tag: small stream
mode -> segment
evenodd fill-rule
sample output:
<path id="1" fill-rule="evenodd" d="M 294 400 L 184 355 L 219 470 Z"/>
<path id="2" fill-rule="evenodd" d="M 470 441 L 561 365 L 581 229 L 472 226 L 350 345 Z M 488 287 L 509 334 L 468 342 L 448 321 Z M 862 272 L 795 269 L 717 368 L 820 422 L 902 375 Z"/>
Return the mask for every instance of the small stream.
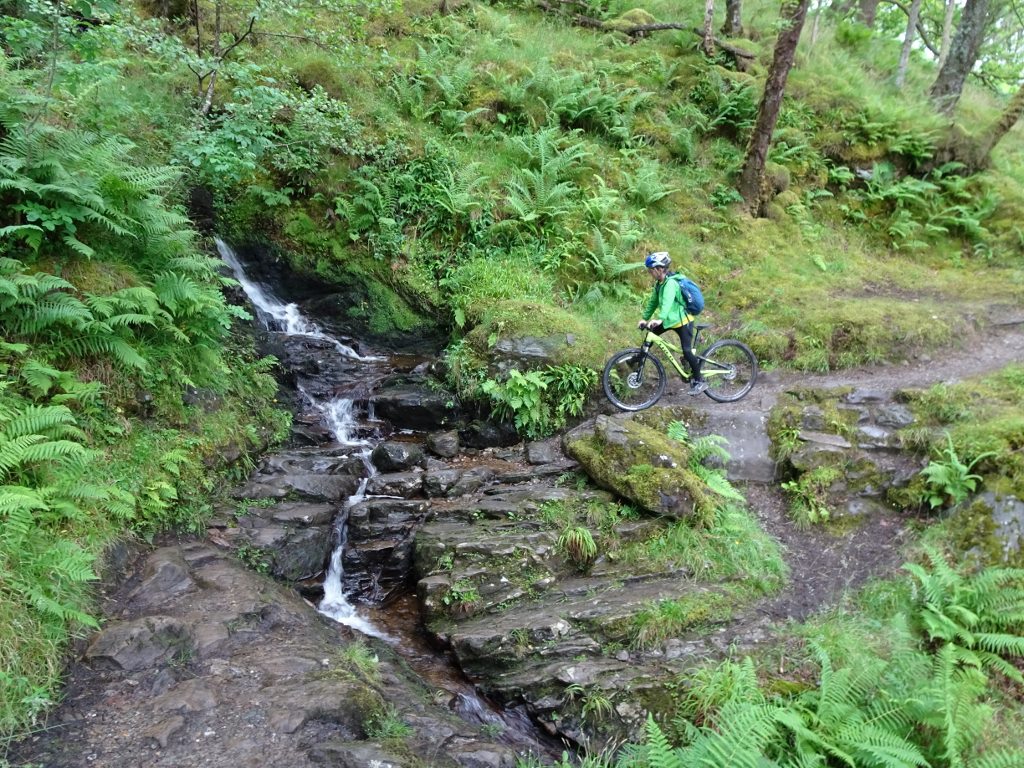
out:
<path id="1" fill-rule="evenodd" d="M 388 600 L 386 605 L 354 605 L 345 593 L 343 559 L 346 543 L 349 510 L 367 497 L 366 486 L 376 471 L 369 457 L 374 446 L 384 437 L 390 427 L 374 418 L 372 411 L 356 406 L 365 401 L 371 385 L 396 369 L 410 367 L 409 358 L 378 353 L 369 354 L 324 332 L 316 322 L 304 316 L 295 302 L 287 303 L 273 294 L 273 290 L 252 280 L 234 251 L 220 239 L 215 242 L 220 256 L 231 269 L 253 307 L 261 327 L 287 340 L 307 342 L 328 360 L 318 360 L 322 370 L 339 373 L 325 396 L 322 371 L 316 382 L 297 370 L 295 386 L 309 412 L 317 415 L 334 442 L 323 445 L 337 455 L 340 449 L 361 460 L 366 471 L 356 492 L 345 502 L 334 523 L 335 544 L 323 585 L 323 596 L 316 608 L 323 615 L 362 634 L 382 640 L 392 647 L 430 687 L 447 700 L 447 706 L 468 722 L 499 726 L 500 740 L 525 751 L 557 758 L 562 748 L 540 733 L 523 712 L 500 709 L 478 693 L 472 683 L 440 652 L 432 646 L 421 629 L 419 610 L 414 594 L 402 594 Z"/>

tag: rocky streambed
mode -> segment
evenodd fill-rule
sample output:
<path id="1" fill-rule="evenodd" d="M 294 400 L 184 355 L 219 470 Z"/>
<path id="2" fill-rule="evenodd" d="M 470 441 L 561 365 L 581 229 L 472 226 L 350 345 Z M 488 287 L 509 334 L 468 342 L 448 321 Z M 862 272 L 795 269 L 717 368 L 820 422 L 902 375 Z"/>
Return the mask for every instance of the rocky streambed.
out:
<path id="1" fill-rule="evenodd" d="M 646 713 L 664 703 L 670 685 L 701 661 L 764 643 L 776 621 L 802 617 L 876 571 L 896 564 L 904 520 L 875 497 L 857 526 L 840 537 L 821 529 L 798 530 L 790 524 L 776 490 L 759 480 L 777 469 L 768 458 L 737 460 L 726 467 L 735 482 L 745 487 L 759 521 L 783 544 L 790 580 L 745 593 L 719 615 L 695 611 L 692 624 L 638 643 L 635 619 L 660 603 L 704 604 L 724 585 L 689 565 L 660 570 L 614 559 L 610 543 L 653 542 L 691 514 L 694 501 L 678 493 L 669 509 L 617 518 L 597 538 L 607 547 L 582 569 L 559 542 L 565 523 L 551 520 L 551 509 L 615 509 L 629 489 L 597 488 L 588 475 L 610 476 L 571 457 L 579 441 L 599 443 L 592 455 L 637 464 L 685 465 L 685 449 L 651 439 L 655 426 L 676 419 L 690 424 L 694 435 L 734 430 L 733 446 L 766 441 L 765 432 L 749 429 L 754 411 L 671 407 L 639 417 L 601 415 L 566 436 L 546 442 L 473 449 L 445 426 L 382 442 L 368 455 L 373 468 L 364 498 L 345 508 L 368 471 L 362 448 L 332 444 L 295 448 L 264 458 L 257 472 L 218 510 L 205 537 L 166 540 L 130 563 L 105 598 L 106 626 L 83 645 L 70 673 L 67 694 L 45 732 L 18 746 L 16 760 L 52 766 L 289 765 L 513 766 L 526 753 L 551 761 L 562 746 L 599 748 L 636 732 Z M 334 544 L 339 512 L 345 515 L 344 582 L 352 601 L 381 607 L 361 612 L 381 636 L 360 633 L 316 613 L 317 585 Z M 425 636 L 435 640 L 436 657 L 409 662 L 402 630 L 375 618 L 415 592 Z M 485 704 L 466 705 L 464 684 L 447 659 L 508 715 L 501 718 Z M 837 449 L 807 429 L 806 451 Z M 814 407 L 803 414 L 816 427 Z"/>
<path id="2" fill-rule="evenodd" d="M 7 758 L 16 766 L 453 766 L 510 768 L 526 756 L 552 763 L 564 748 L 598 750 L 636 735 L 648 711 L 660 712 L 694 665 L 770 642 L 779 623 L 804 618 L 870 577 L 897 566 L 909 519 L 891 503 L 892 494 L 920 468 L 921 461 L 900 450 L 899 431 L 913 426 L 913 415 L 899 403 L 897 377 L 855 379 L 842 389 L 811 388 L 771 375 L 740 404 L 718 405 L 680 398 L 637 417 L 603 413 L 550 441 L 522 443 L 506 427 L 472 420 L 430 380 L 430 366 L 413 357 L 377 365 L 335 354 L 337 340 L 276 334 L 269 339 L 293 374 L 298 412 L 292 446 L 271 456 L 219 506 L 204 536 L 161 539 L 156 547 L 113 552 L 103 600 L 104 627 L 78 644 L 63 700 L 41 731 L 15 746 Z M 820 490 L 841 526 L 795 527 L 777 482 L 798 478 L 824 465 L 857 469 Z M 692 482 L 696 464 L 721 471 L 747 496 L 734 525 L 708 527 L 711 500 Z M 336 575 L 352 611 L 354 629 L 316 611 L 332 552 L 338 552 Z M 688 555 L 680 541 L 699 529 L 721 532 L 716 564 Z M 990 503 L 1009 541 L 1024 521 L 1020 502 L 994 498 Z M 714 434 L 725 436 L 729 460 L 695 458 L 693 441 Z M 324 426 L 336 407 L 351 408 L 343 436 Z M 788 459 L 776 461 L 769 435 L 786 435 Z M 674 421 L 686 425 L 690 442 L 669 440 L 665 428 Z"/>

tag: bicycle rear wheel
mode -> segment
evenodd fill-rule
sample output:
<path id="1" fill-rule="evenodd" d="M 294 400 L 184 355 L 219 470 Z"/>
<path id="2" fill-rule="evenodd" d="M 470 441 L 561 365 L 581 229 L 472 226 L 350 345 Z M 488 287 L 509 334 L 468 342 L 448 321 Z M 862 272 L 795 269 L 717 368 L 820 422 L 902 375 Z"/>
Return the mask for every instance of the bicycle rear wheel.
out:
<path id="1" fill-rule="evenodd" d="M 754 353 L 743 343 L 729 338 L 712 344 L 703 354 L 701 372 L 708 385 L 706 395 L 717 402 L 733 402 L 739 400 L 749 393 L 756 381 L 758 372 L 758 364 Z"/>
<path id="2" fill-rule="evenodd" d="M 667 379 L 664 367 L 658 359 L 649 353 L 639 348 L 621 350 L 607 362 L 602 377 L 604 391 L 609 400 L 619 409 L 627 411 L 637 411 L 645 409 L 657 402 L 664 393 Z"/>

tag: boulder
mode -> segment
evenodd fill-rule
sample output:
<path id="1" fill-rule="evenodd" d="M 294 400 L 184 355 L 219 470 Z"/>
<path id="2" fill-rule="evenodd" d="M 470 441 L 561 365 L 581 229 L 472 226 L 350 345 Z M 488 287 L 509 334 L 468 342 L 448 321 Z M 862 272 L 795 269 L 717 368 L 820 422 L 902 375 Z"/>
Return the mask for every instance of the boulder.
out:
<path id="1" fill-rule="evenodd" d="M 399 429 L 408 429 L 424 431 L 441 429 L 460 423 L 462 419 L 462 413 L 455 400 L 446 393 L 433 390 L 425 384 L 405 383 L 377 390 L 369 399 L 376 416 L 386 420 Z"/>
<path id="2" fill-rule="evenodd" d="M 680 519 L 689 519 L 702 526 L 713 518 L 716 504 L 705 484 L 689 467 L 690 455 L 685 445 L 670 439 L 661 432 L 643 425 L 629 416 L 601 416 L 597 417 L 591 426 L 578 428 L 565 436 L 564 448 L 596 483 L 654 514 Z"/>
<path id="3" fill-rule="evenodd" d="M 371 460 L 376 468 L 382 472 L 404 472 L 413 468 L 420 466 L 423 460 L 423 451 L 419 445 L 407 442 L 387 441 L 379 444 L 374 448 L 371 454 Z"/>

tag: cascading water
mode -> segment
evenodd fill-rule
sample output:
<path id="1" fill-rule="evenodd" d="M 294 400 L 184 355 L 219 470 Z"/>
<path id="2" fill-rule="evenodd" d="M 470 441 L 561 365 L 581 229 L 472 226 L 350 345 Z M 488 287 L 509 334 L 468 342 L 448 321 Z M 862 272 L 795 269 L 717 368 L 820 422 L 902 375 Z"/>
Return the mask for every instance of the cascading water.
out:
<path id="1" fill-rule="evenodd" d="M 368 480 L 375 471 L 369 460 L 369 447 L 367 441 L 357 438 L 353 399 L 340 397 L 323 403 L 306 391 L 300 384 L 298 388 L 304 399 L 324 417 L 325 425 L 340 445 L 361 448 L 360 456 L 366 468 L 366 474 L 355 493 L 346 502 L 335 523 L 336 545 L 331 556 L 329 568 L 323 585 L 324 595 L 317 610 L 336 621 L 366 634 L 387 639 L 386 635 L 360 616 L 343 593 L 343 553 L 346 542 L 346 524 L 350 508 L 363 500 Z M 219 239 L 215 240 L 220 257 L 232 270 L 238 283 L 257 311 L 257 318 L 264 328 L 290 336 L 302 336 L 330 342 L 343 357 L 365 362 L 377 361 L 381 358 L 361 356 L 352 348 L 339 342 L 303 316 L 295 303 L 284 304 L 259 285 L 248 278 L 241 263 L 229 246 Z"/>
<path id="2" fill-rule="evenodd" d="M 377 617 L 394 635 L 383 632 L 358 613 L 346 597 L 343 588 L 343 555 L 345 551 L 350 510 L 364 500 L 368 483 L 375 470 L 369 459 L 371 440 L 359 437 L 354 399 L 345 397 L 323 398 L 314 394 L 315 385 L 305 387 L 300 379 L 296 387 L 307 405 L 319 413 L 324 425 L 347 455 L 360 457 L 366 471 L 355 493 L 347 500 L 335 521 L 336 544 L 323 585 L 323 596 L 317 611 L 339 623 L 387 642 L 398 650 L 414 670 L 439 690 L 446 690 L 453 696 L 449 706 L 466 720 L 501 729 L 501 740 L 529 752 L 557 754 L 550 744 L 537 740 L 536 733 L 522 713 L 500 710 L 479 695 L 474 686 L 456 670 L 442 662 L 413 627 L 416 621 L 415 615 L 406 624 L 389 622 L 384 614 Z M 356 377 L 364 380 L 372 378 L 373 368 L 388 362 L 378 357 L 364 356 L 322 331 L 318 325 L 304 317 L 295 303 L 284 304 L 265 289 L 248 278 L 241 263 L 227 244 L 217 239 L 216 244 L 221 258 L 232 270 L 242 289 L 253 304 L 259 321 L 269 331 L 289 337 L 299 337 L 317 342 L 317 348 L 333 348 L 348 366 L 354 363 Z M 365 417 L 371 422 L 376 421 L 370 404 Z"/>

